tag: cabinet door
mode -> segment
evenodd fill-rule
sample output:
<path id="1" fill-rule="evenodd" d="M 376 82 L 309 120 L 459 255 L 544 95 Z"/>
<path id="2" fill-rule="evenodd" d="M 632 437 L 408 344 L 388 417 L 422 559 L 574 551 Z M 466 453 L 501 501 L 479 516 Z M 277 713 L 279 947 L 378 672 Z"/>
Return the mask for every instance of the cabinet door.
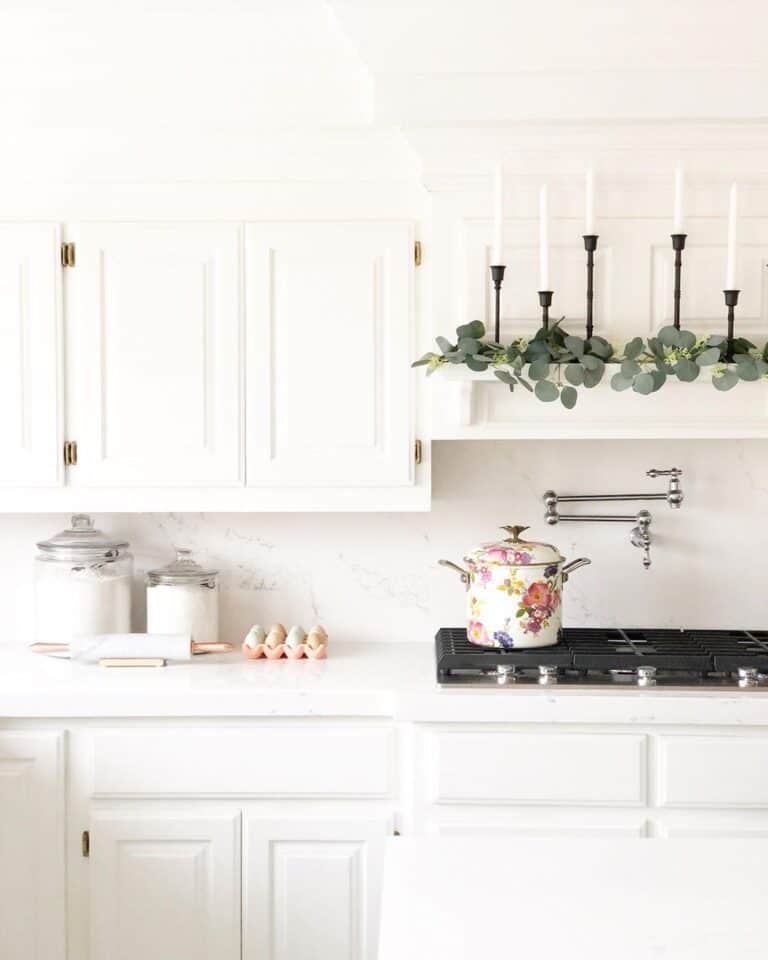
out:
<path id="1" fill-rule="evenodd" d="M 127 816 L 100 813 L 91 824 L 91 960 L 241 960 L 240 883 L 240 814 L 227 814 L 215 816 L 159 815 L 141 813 Z"/>
<path id="2" fill-rule="evenodd" d="M 413 483 L 412 430 L 412 291 L 413 247 L 411 227 L 407 224 L 366 222 L 326 223 L 293 223 L 251 224 L 246 227 L 247 347 L 248 485 L 305 486 L 399 486 Z"/>
<path id="3" fill-rule="evenodd" d="M 0 223 L 0 436 L 2 443 L 0 462 L 0 485 L 52 485 L 60 481 L 59 430 L 61 393 L 60 356 L 59 228 L 53 224 L 24 224 Z"/>
<path id="4" fill-rule="evenodd" d="M 245 960 L 269 957 L 273 960 L 317 960 L 322 957 L 337 960 L 373 960 L 377 950 L 379 898 L 384 842 L 389 829 L 389 819 L 268 819 L 247 816 L 245 825 L 244 904 Z"/>
<path id="5" fill-rule="evenodd" d="M 70 482 L 75 485 L 188 486 L 242 482 L 242 444 L 240 226 L 220 223 L 87 223 L 76 228 L 77 262 L 71 273 L 72 293 L 67 382 L 72 402 L 69 438 L 78 442 L 78 465 L 70 470 Z"/>
<path id="6" fill-rule="evenodd" d="M 0 733 L 0 956 L 5 960 L 64 960 L 66 949 L 65 915 L 64 826 L 64 781 L 62 735 L 54 732 L 40 733 Z"/>

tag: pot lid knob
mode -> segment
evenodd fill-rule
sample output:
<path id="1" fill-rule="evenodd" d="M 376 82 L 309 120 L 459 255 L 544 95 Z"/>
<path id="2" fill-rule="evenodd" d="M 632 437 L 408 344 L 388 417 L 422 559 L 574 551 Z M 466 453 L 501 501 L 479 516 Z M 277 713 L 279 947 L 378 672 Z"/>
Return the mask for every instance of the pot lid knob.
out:
<path id="1" fill-rule="evenodd" d="M 516 543 L 520 543 L 520 534 L 529 528 L 528 526 L 514 525 L 505 525 L 500 528 L 512 535 L 503 542 Z"/>

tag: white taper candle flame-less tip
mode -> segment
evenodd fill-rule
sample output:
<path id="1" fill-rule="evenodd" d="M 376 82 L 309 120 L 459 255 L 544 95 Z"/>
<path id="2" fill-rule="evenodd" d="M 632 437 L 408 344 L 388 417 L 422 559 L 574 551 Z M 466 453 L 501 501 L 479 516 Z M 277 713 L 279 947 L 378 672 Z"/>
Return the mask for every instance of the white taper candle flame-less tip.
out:
<path id="1" fill-rule="evenodd" d="M 491 256 L 491 265 L 504 265 L 504 213 L 503 209 L 504 203 L 504 189 L 503 166 L 500 161 L 495 167 L 493 181 L 493 238 Z"/>
<path id="2" fill-rule="evenodd" d="M 672 232 L 675 234 L 680 234 L 684 233 L 683 212 L 684 174 L 682 165 L 678 164 L 675 169 L 674 186 L 673 228 Z"/>
<path id="3" fill-rule="evenodd" d="M 548 190 L 547 184 L 541 184 L 539 199 L 539 233 L 540 275 L 539 290 L 549 290 L 549 213 Z"/>
<path id="4" fill-rule="evenodd" d="M 738 186 L 734 181 L 730 188 L 727 245 L 727 257 L 725 289 L 730 290 L 736 289 L 736 235 L 738 212 Z"/>

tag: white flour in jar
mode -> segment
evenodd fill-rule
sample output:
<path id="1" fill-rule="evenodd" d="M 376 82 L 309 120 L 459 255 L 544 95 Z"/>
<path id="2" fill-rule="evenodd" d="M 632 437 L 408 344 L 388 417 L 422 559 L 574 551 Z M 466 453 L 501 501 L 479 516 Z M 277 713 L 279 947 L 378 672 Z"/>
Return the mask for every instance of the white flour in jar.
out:
<path id="1" fill-rule="evenodd" d="M 37 566 L 35 590 L 36 622 L 36 638 L 37 642 L 68 643 L 74 636 L 110 633 L 125 633 L 131 631 L 131 575 L 123 570 L 117 574 L 110 563 L 66 567 L 56 563 L 42 563 Z"/>
<path id="2" fill-rule="evenodd" d="M 151 633 L 190 633 L 193 642 L 218 642 L 218 585 L 207 586 L 200 583 L 168 584 L 160 583 L 147 586 L 147 630 Z"/>

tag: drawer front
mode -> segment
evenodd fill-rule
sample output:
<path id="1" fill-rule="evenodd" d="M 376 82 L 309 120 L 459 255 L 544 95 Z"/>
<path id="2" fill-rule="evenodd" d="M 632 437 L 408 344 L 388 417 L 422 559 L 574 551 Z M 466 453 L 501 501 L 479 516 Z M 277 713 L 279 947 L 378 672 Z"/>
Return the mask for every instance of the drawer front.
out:
<path id="1" fill-rule="evenodd" d="M 272 727 L 253 730 L 223 728 L 215 732 L 181 728 L 134 732 L 112 731 L 95 734 L 93 741 L 93 795 L 227 795 L 365 797 L 381 797 L 390 794 L 392 774 L 392 731 L 388 729 L 353 729 L 339 728 L 320 730 L 308 726 L 299 728 Z"/>
<path id="2" fill-rule="evenodd" d="M 428 749 L 434 758 L 433 803 L 487 803 L 621 805 L 644 805 L 646 801 L 646 737 L 641 735 L 611 735 L 524 733 L 507 731 L 457 732 L 441 731 L 431 735 L 432 745 Z"/>
<path id="3" fill-rule="evenodd" d="M 732 807 L 755 808 L 768 807 L 768 737 L 718 736 L 686 736 L 661 736 L 659 743 L 659 805 L 670 807 Z"/>

